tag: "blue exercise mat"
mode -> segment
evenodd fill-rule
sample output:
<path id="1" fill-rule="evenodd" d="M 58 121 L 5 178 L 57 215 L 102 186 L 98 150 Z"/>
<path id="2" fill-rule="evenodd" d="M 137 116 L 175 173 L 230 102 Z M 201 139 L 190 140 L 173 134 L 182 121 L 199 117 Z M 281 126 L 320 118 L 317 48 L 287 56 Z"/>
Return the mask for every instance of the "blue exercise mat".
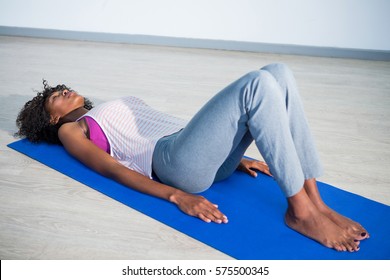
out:
<path id="1" fill-rule="evenodd" d="M 45 144 L 33 144 L 26 140 L 20 140 L 8 145 L 8 146 L 84 184 L 114 199 L 210 246 L 237 259 L 297 260 L 360 259 L 390 259 L 390 207 L 320 182 L 318 186 L 326 203 L 335 210 L 361 223 L 370 232 L 371 238 L 361 242 L 360 251 L 355 253 L 341 252 L 326 248 L 318 243 L 303 236 L 288 228 L 284 223 L 284 214 L 286 207 L 286 200 L 276 183 L 271 177 L 261 174 L 256 179 L 237 171 L 229 179 L 215 184 L 202 195 L 214 203 L 219 205 L 219 209 L 229 217 L 229 224 L 208 224 L 198 219 L 184 214 L 174 205 L 166 201 L 137 192 L 102 176 L 91 170 L 70 156 L 61 146 Z"/>

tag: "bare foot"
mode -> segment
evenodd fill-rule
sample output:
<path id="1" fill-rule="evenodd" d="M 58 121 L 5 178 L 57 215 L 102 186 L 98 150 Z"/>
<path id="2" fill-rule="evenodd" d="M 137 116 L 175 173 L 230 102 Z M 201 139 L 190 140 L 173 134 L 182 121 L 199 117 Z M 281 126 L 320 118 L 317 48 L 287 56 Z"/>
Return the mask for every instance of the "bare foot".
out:
<path id="1" fill-rule="evenodd" d="M 347 231 L 336 224 L 325 215 L 319 211 L 315 205 L 312 202 L 303 188 L 300 192 L 292 197 L 288 198 L 289 206 L 285 215 L 285 221 L 288 226 L 294 230 L 316 241 L 329 248 L 332 248 L 338 251 L 346 251 L 353 252 L 359 250 L 359 241 L 355 241 L 354 237 L 350 235 Z"/>
<path id="2" fill-rule="evenodd" d="M 369 235 L 367 231 L 358 223 L 340 214 L 328 207 L 329 206 L 323 205 L 325 206 L 319 207 L 320 211 L 336 224 L 342 228 L 343 228 L 351 235 L 357 240 L 363 240 L 369 238 Z"/>
<path id="3" fill-rule="evenodd" d="M 368 232 L 358 223 L 338 213 L 327 206 L 323 201 L 318 190 L 317 185 L 315 179 L 310 179 L 305 181 L 304 187 L 309 197 L 317 208 L 321 211 L 320 212 L 326 216 L 337 225 L 345 230 L 357 240 L 362 240 L 370 237 L 369 236 Z"/>

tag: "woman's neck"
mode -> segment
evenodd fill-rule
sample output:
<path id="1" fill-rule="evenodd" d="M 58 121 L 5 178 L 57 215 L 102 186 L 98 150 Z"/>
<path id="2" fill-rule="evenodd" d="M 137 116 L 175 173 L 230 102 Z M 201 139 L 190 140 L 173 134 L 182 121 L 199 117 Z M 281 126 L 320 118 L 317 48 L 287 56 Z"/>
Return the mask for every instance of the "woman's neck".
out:
<path id="1" fill-rule="evenodd" d="M 63 117 L 62 117 L 60 122 L 63 124 L 63 123 L 74 122 L 82 116 L 88 112 L 89 111 L 85 108 L 83 106 L 72 111 Z"/>

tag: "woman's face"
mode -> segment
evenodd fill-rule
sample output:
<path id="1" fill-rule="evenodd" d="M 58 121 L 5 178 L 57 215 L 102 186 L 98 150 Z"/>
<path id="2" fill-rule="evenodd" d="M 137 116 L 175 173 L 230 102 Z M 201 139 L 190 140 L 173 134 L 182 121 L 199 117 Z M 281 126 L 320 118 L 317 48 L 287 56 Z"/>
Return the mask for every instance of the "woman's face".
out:
<path id="1" fill-rule="evenodd" d="M 65 89 L 65 90 L 55 92 L 50 96 L 46 99 L 45 110 L 50 114 L 51 118 L 50 122 L 55 125 L 59 120 L 71 112 L 79 108 L 84 106 L 84 99 L 85 98 L 73 91 L 70 91 Z"/>

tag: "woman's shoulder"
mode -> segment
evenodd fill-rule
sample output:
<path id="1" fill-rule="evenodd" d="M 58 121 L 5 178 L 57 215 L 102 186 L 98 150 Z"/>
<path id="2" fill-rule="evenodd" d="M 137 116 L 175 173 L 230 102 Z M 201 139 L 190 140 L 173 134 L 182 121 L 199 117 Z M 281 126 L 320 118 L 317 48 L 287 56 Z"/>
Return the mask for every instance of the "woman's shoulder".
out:
<path id="1" fill-rule="evenodd" d="M 84 139 L 85 135 L 85 134 L 82 127 L 80 126 L 79 122 L 70 122 L 62 124 L 58 131 L 58 134 L 60 138 L 72 136 L 72 138 L 83 137 Z"/>

